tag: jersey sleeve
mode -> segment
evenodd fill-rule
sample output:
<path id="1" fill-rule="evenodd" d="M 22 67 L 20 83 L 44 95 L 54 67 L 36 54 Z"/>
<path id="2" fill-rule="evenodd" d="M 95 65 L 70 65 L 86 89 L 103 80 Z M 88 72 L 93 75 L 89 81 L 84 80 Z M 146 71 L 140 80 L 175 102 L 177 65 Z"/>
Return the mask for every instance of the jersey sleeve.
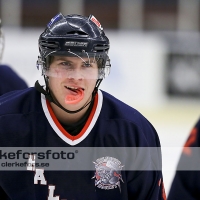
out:
<path id="1" fill-rule="evenodd" d="M 146 199 L 151 200 L 166 200 L 166 196 L 164 186 L 162 175 L 162 172 L 160 171 L 141 171 L 137 177 L 130 182 L 129 182 L 128 186 L 129 194 L 129 199 L 133 199 L 142 200 Z"/>
<path id="2" fill-rule="evenodd" d="M 134 178 L 130 179 L 130 181 L 128 185 L 129 191 L 129 199 L 133 199 L 142 200 L 146 199 L 151 200 L 166 200 L 166 196 L 162 172 L 162 158 L 160 141 L 157 132 L 153 126 L 149 121 L 144 120 L 143 122 L 142 120 L 142 126 L 138 126 L 141 128 L 138 132 L 141 141 L 145 141 L 146 142 L 141 145 L 140 144 L 139 150 L 141 150 L 145 152 L 142 156 L 141 153 L 138 157 L 142 160 L 139 161 L 140 165 L 139 170 L 137 174 Z M 143 168 L 143 163 L 147 167 Z M 140 170 L 140 167 L 146 170 Z M 138 160 L 134 160 L 135 163 Z M 146 147 L 144 146 L 147 145 Z"/>
<path id="3" fill-rule="evenodd" d="M 168 199 L 169 200 L 176 200 L 185 199 L 189 200 L 200 199 L 200 173 L 199 169 L 200 163 L 199 148 L 200 121 L 198 120 L 196 124 L 192 129 L 186 142 L 183 148 L 182 153 L 179 160 L 174 178 L 169 192 Z"/>

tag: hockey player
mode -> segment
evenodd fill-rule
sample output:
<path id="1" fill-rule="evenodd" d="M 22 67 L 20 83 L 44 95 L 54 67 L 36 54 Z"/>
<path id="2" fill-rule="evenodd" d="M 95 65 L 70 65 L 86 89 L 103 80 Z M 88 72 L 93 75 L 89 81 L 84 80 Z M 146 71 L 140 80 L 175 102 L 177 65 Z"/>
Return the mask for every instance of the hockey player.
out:
<path id="1" fill-rule="evenodd" d="M 16 72 L 12 71 L 14 70 L 9 67 L 10 66 L 0 64 L 0 95 L 11 91 L 14 90 L 24 89 L 28 87 L 26 83 L 22 78 L 18 76 Z M 1 18 L 0 21 L 0 62 L 2 57 L 4 46 L 4 39 L 3 34 L 1 28 Z"/>
<path id="2" fill-rule="evenodd" d="M 92 15 L 86 17 L 79 15 L 69 15 L 65 16 L 60 13 L 51 19 L 44 31 L 39 38 L 39 55 L 37 65 L 42 72 L 45 82 L 44 87 L 37 81 L 35 87 L 13 92 L 0 98 L 0 148 L 17 147 L 49 148 L 42 152 L 38 153 L 38 157 L 31 153 L 27 160 L 31 166 L 24 170 L 0 170 L 0 199 L 20 199 L 38 200 L 42 199 L 55 200 L 63 199 L 72 200 L 95 199 L 116 200 L 136 199 L 141 200 L 162 200 L 166 199 L 164 190 L 161 165 L 160 141 L 157 134 L 150 122 L 137 111 L 109 94 L 99 89 L 100 82 L 109 74 L 110 66 L 110 60 L 108 54 L 110 44 L 99 21 Z M 52 170 L 36 165 L 36 161 L 45 157 L 48 159 L 51 156 L 58 161 Z M 23 154 L 21 149 L 8 154 L 3 149 L 0 153 L 2 159 L 13 158 L 19 158 Z M 54 149 L 62 148 L 75 148 L 75 151 L 66 152 L 62 151 L 62 155 L 57 153 L 52 153 Z M 69 159 L 60 166 L 61 157 Z M 134 147 L 141 148 L 131 153 L 127 152 Z M 92 164 L 92 168 L 83 168 L 83 164 Z M 3 166 L 10 165 L 6 161 Z M 149 153 L 155 148 L 154 154 Z M 83 149 L 78 152 L 78 148 Z M 70 166 L 75 161 L 75 165 Z M 100 150 L 96 151 L 95 147 Z M 119 155 L 124 152 L 123 156 Z"/>
<path id="3" fill-rule="evenodd" d="M 198 120 L 194 127 L 193 127 L 189 136 L 183 148 L 182 154 L 180 158 L 174 178 L 169 192 L 168 199 L 171 200 L 181 199 L 190 200 L 196 200 L 200 199 L 200 186 L 199 182 L 200 178 L 200 159 L 199 155 L 200 139 L 200 120 Z"/>

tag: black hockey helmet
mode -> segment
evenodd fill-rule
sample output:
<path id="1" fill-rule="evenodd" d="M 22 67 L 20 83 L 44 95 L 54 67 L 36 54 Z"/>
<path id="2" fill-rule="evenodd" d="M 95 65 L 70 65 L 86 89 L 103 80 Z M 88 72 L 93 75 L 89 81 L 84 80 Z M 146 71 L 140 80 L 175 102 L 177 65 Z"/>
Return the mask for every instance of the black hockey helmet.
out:
<path id="1" fill-rule="evenodd" d="M 55 16 L 48 24 L 44 32 L 40 35 L 39 40 L 39 47 L 40 57 L 38 60 L 38 65 L 42 64 L 43 70 L 48 67 L 48 56 L 59 55 L 73 56 L 84 57 L 92 57 L 97 59 L 101 59 L 101 68 L 104 68 L 104 75 L 102 78 L 109 74 L 110 65 L 110 61 L 108 55 L 108 51 L 110 47 L 109 39 L 106 36 L 101 25 L 97 19 L 92 15 L 88 17 L 81 16 L 76 14 L 64 16 L 60 13 Z"/>

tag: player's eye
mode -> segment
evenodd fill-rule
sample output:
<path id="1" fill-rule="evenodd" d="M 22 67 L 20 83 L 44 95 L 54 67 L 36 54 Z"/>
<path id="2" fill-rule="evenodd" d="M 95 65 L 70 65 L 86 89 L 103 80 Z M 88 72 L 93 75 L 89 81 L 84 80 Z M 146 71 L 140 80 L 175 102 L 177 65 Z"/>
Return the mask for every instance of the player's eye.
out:
<path id="1" fill-rule="evenodd" d="M 93 66 L 89 63 L 84 63 L 83 66 L 87 68 Z"/>
<path id="2" fill-rule="evenodd" d="M 63 70 L 67 70 L 73 68 L 73 65 L 69 62 L 65 62 L 67 61 L 63 62 L 60 62 L 58 66 L 59 68 Z"/>
<path id="3" fill-rule="evenodd" d="M 64 66 L 70 66 L 72 65 L 68 62 L 61 62 L 60 64 Z"/>

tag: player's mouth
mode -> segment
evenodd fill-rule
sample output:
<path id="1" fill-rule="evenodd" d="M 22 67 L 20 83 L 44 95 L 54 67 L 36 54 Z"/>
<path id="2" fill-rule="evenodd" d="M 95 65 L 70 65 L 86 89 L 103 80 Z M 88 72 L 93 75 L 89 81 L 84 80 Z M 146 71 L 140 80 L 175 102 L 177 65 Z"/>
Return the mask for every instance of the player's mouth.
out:
<path id="1" fill-rule="evenodd" d="M 75 104 L 79 102 L 83 99 L 84 95 L 84 88 L 78 87 L 66 86 L 64 87 L 70 91 L 69 94 L 66 95 L 65 102 L 67 104 Z"/>
<path id="2" fill-rule="evenodd" d="M 66 88 L 71 91 L 74 92 L 78 93 L 76 92 L 79 90 L 83 90 L 84 92 L 84 88 L 78 87 L 65 86 L 65 88 Z"/>

